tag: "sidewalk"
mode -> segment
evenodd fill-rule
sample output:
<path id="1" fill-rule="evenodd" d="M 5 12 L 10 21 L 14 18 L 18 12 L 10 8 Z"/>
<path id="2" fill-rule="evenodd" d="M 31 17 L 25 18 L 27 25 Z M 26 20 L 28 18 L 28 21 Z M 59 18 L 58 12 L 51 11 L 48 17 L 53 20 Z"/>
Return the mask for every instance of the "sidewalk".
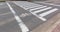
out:
<path id="1" fill-rule="evenodd" d="M 60 7 L 60 2 L 56 2 L 50 1 L 33 1 L 33 3 L 41 4 L 40 3 L 47 5 L 57 6 Z"/>
<path id="2" fill-rule="evenodd" d="M 58 14 L 49 20 L 45 23 L 41 25 L 40 26 L 33 30 L 33 32 L 54 32 L 58 29 L 59 30 L 58 28 L 60 28 L 60 26 L 56 28 L 55 27 L 60 23 L 60 13 Z M 55 30 L 53 29 L 57 29 Z"/>
<path id="3" fill-rule="evenodd" d="M 54 32 L 60 32 L 60 23 L 51 31 Z M 59 21 L 60 21 L 60 20 L 59 19 Z"/>

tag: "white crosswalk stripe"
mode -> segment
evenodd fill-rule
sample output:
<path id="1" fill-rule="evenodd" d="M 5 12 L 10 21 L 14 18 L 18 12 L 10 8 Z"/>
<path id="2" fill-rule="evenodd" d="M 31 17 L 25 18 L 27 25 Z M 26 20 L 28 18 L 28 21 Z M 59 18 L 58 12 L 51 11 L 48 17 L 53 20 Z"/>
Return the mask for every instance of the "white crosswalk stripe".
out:
<path id="1" fill-rule="evenodd" d="M 42 17 L 40 17 L 36 14 L 31 12 L 31 13 L 40 19 L 44 21 L 46 21 L 46 19 Z"/>
<path id="2" fill-rule="evenodd" d="M 44 17 L 45 16 L 58 10 L 56 7 L 55 9 L 53 9 L 49 11 L 43 13 L 38 16 Z"/>
<path id="3" fill-rule="evenodd" d="M 40 9 L 48 6 L 42 6 L 44 7 L 39 7 L 32 9 L 29 10 L 31 11 L 35 10 Z"/>
<path id="4" fill-rule="evenodd" d="M 26 7 L 29 9 L 37 7 L 40 7 L 44 5 L 39 5 L 41 6 L 34 6 L 28 7 L 30 6 Z"/>
<path id="5" fill-rule="evenodd" d="M 44 5 L 40 5 L 32 3 L 26 2 L 24 4 L 24 1 L 20 2 L 16 2 L 18 3 L 14 2 L 17 6 L 18 5 L 26 10 L 32 8 L 42 6 Z"/>
<path id="6" fill-rule="evenodd" d="M 38 10 L 32 13 L 37 13 L 47 10 L 52 8 L 53 7 L 49 7 L 47 8 L 43 8 L 45 9 Z"/>
<path id="7" fill-rule="evenodd" d="M 22 1 L 20 2 L 12 2 L 21 7 L 22 5 L 22 9 L 23 8 L 28 11 L 30 12 L 34 15 L 40 19 L 44 21 L 48 20 L 44 18 L 43 17 L 48 15 L 58 10 L 57 8 L 51 7 L 46 6 L 33 3 L 32 3 L 25 1 L 26 2 Z M 40 13 L 39 15 L 36 13 Z M 42 11 L 44 13 L 41 13 Z M 28 9 L 29 9 L 30 10 L 28 10 Z"/>

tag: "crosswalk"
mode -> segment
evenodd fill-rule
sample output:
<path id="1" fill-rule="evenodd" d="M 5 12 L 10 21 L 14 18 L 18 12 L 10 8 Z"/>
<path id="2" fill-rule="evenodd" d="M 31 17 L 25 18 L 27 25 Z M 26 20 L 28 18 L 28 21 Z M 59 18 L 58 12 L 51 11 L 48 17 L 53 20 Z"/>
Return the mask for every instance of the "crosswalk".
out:
<path id="1" fill-rule="evenodd" d="M 46 6 L 33 3 L 25 1 L 20 1 L 18 2 L 12 2 L 14 3 L 20 7 L 21 7 L 26 10 L 30 12 L 34 15 L 40 19 L 44 21 L 45 21 L 48 20 L 43 17 L 46 16 L 58 10 L 58 8 L 50 7 Z M 41 14 L 38 14 L 39 13 Z"/>

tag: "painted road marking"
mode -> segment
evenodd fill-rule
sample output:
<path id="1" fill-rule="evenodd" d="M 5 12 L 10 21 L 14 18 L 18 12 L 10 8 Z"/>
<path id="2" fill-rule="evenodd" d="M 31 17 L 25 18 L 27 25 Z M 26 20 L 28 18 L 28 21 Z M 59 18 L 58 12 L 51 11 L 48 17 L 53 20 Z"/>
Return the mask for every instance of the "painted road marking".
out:
<path id="1" fill-rule="evenodd" d="M 7 15 L 7 14 L 11 14 L 11 12 L 6 13 L 0 14 L 0 16 Z"/>
<path id="2" fill-rule="evenodd" d="M 48 20 L 44 18 L 37 15 L 38 14 L 33 13 L 30 11 L 28 12 L 30 12 L 37 17 L 43 21 L 44 21 Z M 14 3 L 20 7 L 21 7 L 26 10 L 28 9 L 24 8 L 20 5 L 19 4 L 21 3 L 12 2 Z M 24 3 L 26 4 L 25 1 Z M 30 3 L 29 4 L 30 6 Z M 32 5 L 33 5 L 33 4 L 32 3 Z M 36 6 L 35 5 L 35 7 L 36 7 Z M 38 6 L 37 5 L 37 7 L 38 7 Z M 30 8 L 30 7 L 29 6 L 29 8 Z M 32 6 L 32 8 L 33 8 L 33 7 Z"/>
<path id="3" fill-rule="evenodd" d="M 32 8 L 44 6 L 42 5 L 38 6 L 36 6 L 30 7 L 29 6 L 26 8 L 30 9 Z"/>
<path id="4" fill-rule="evenodd" d="M 13 3 L 25 9 L 26 11 L 27 9 L 27 8 L 18 3 L 14 2 Z"/>
<path id="5" fill-rule="evenodd" d="M 22 17 L 26 17 L 32 15 L 31 13 L 23 13 L 19 16 Z"/>
<path id="6" fill-rule="evenodd" d="M 47 7 L 47 6 L 44 6 L 42 5 L 42 6 L 39 6 L 39 4 L 34 4 L 34 3 L 31 3 L 26 1 L 26 2 L 23 2 L 24 4 L 22 4 L 22 2 L 12 2 L 14 3 L 20 7 L 21 7 L 21 5 L 18 4 L 22 4 L 22 6 L 24 6 L 24 7 L 22 7 L 24 9 L 28 11 L 27 9 L 29 9 L 29 12 L 31 12 L 34 15 L 40 19 L 44 21 L 46 21 L 47 19 L 43 18 L 45 16 L 51 13 L 53 13 L 54 11 L 58 9 L 55 9 L 45 12 L 39 15 L 36 14 L 40 12 L 43 12 L 43 11 L 49 10 L 49 9 L 52 9 L 53 7 Z M 26 6 L 29 6 L 26 8 Z M 24 6 L 25 3 L 26 5 Z M 40 8 L 42 8 L 41 10 Z M 33 6 L 31 7 L 31 6 Z M 32 12 L 32 11 L 34 11 Z M 25 8 L 24 7 L 25 7 Z M 38 10 L 39 9 L 39 10 Z"/>
<path id="7" fill-rule="evenodd" d="M 43 13 L 38 16 L 44 17 L 45 16 L 58 10 L 56 7 L 55 9 L 53 9 L 49 11 Z"/>
<path id="8" fill-rule="evenodd" d="M 21 4 L 22 6 L 30 8 L 29 7 L 41 6 L 44 6 L 42 5 L 36 5 L 32 4 L 34 5 L 28 3 L 28 6 L 27 4 L 26 6 L 27 3 L 23 4 Z"/>
<path id="9" fill-rule="evenodd" d="M 19 2 L 16 3 L 16 2 L 12 2 L 19 6 L 25 9 L 25 10 L 31 9 L 31 8 L 35 8 L 35 7 L 43 6 L 43 5 L 37 5 L 37 4 L 35 5 L 35 4 L 33 4 L 31 5 L 30 3 L 28 3 L 29 5 L 26 5 L 27 3 L 24 2 L 25 3 L 25 5 L 22 2 L 20 3 Z M 25 6 L 26 5 L 26 6 Z"/>
<path id="10" fill-rule="evenodd" d="M 51 7 L 46 7 L 48 8 L 41 9 L 33 12 L 33 13 L 37 13 L 47 10 L 53 8 Z"/>
<path id="11" fill-rule="evenodd" d="M 48 20 L 44 18 L 39 16 L 36 14 L 31 12 L 34 16 L 35 14 L 35 16 L 43 21 L 44 21 Z"/>
<path id="12" fill-rule="evenodd" d="M 43 8 L 48 7 L 46 6 L 42 6 L 44 7 L 39 7 L 32 9 L 29 10 L 31 11 Z"/>
<path id="13" fill-rule="evenodd" d="M 25 1 L 18 1 L 20 2 L 16 1 L 19 5 L 20 4 L 24 5 L 25 4 L 27 6 L 32 6 L 30 5 L 35 6 L 39 6 L 41 5 L 37 4 Z M 14 1 L 13 0 L 13 2 L 14 2 Z"/>
<path id="14" fill-rule="evenodd" d="M 14 15 L 15 18 L 19 24 L 20 28 L 21 28 L 22 32 L 28 32 L 29 30 L 25 24 L 24 24 L 20 18 L 13 9 L 8 2 L 6 2 L 11 11 Z"/>

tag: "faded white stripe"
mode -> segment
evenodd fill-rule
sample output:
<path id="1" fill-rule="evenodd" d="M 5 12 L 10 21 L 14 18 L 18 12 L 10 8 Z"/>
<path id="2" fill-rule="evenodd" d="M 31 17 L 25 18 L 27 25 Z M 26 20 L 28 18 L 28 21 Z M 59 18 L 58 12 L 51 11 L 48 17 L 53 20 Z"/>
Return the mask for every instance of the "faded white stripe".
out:
<path id="1" fill-rule="evenodd" d="M 18 5 L 18 6 L 23 8 L 23 9 L 27 10 L 28 8 L 25 7 L 18 3 L 14 2 L 13 3 L 17 5 Z"/>
<path id="2" fill-rule="evenodd" d="M 11 14 L 11 12 L 6 13 L 0 14 L 0 16 L 7 15 L 7 14 Z"/>
<path id="3" fill-rule="evenodd" d="M 12 2 L 26 10 L 29 9 L 41 6 L 44 6 L 42 5 L 32 4 L 28 2 L 27 3 L 25 2 Z"/>
<path id="4" fill-rule="evenodd" d="M 29 9 L 37 7 L 44 6 L 42 5 L 37 6 L 39 5 L 31 7 L 28 7 L 28 9 Z"/>
<path id="5" fill-rule="evenodd" d="M 49 11 L 43 13 L 38 16 L 44 17 L 45 16 L 58 10 L 56 7 L 55 9 L 53 9 Z"/>
<path id="6" fill-rule="evenodd" d="M 48 20 L 44 18 L 39 16 L 34 13 L 31 12 L 31 13 L 43 21 L 44 21 Z"/>
<path id="7" fill-rule="evenodd" d="M 32 9 L 29 10 L 31 11 L 35 10 L 40 9 L 48 6 L 41 6 L 43 7 L 39 7 Z"/>
<path id="8" fill-rule="evenodd" d="M 49 8 L 40 9 L 42 10 L 35 11 L 32 13 L 37 13 L 47 10 L 53 8 L 51 7 L 47 7 Z"/>
<path id="9" fill-rule="evenodd" d="M 46 19 L 37 15 L 31 12 L 34 15 L 43 21 L 46 21 Z M 16 2 L 12 2 L 19 6 L 18 6 L 23 8 L 22 6 L 21 6 L 17 3 Z M 24 8 L 26 11 L 28 8 Z M 37 6 L 35 6 L 36 8 Z M 32 7 L 29 7 L 32 8 Z M 19 2 L 20 3 L 20 2 Z M 30 3 L 30 2 L 29 3 Z M 42 5 L 43 6 L 43 5 Z"/>
<path id="10" fill-rule="evenodd" d="M 6 2 L 9 7 L 11 11 L 14 15 L 15 18 L 19 24 L 20 28 L 21 28 L 22 32 L 28 32 L 29 30 L 27 27 L 22 21 L 19 17 L 20 16 L 16 15 L 16 13 L 13 9 L 8 2 Z"/>

